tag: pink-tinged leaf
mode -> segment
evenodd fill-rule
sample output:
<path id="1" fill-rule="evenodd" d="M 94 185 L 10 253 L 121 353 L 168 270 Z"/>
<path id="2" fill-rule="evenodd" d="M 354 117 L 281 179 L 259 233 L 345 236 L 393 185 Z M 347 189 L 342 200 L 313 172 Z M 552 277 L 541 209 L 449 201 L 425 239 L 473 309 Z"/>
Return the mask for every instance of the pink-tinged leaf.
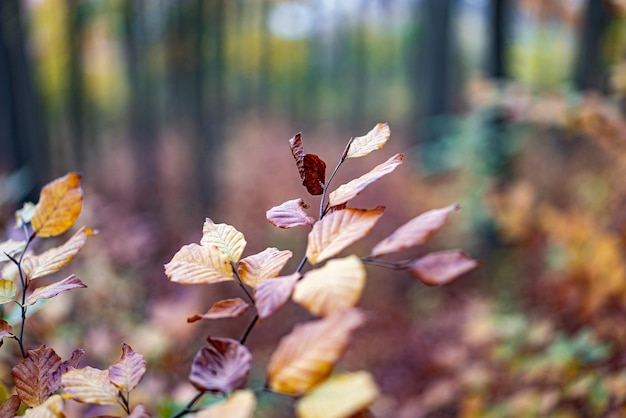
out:
<path id="1" fill-rule="evenodd" d="M 230 392 L 241 387 L 245 384 L 252 365 L 252 357 L 248 349 L 237 341 L 229 338 L 214 338 L 208 337 L 209 347 L 204 347 L 198 352 L 193 361 L 189 381 L 199 390 L 226 393 Z"/>
<path id="2" fill-rule="evenodd" d="M 187 319 L 187 322 L 192 323 L 204 319 L 212 320 L 213 319 L 234 318 L 243 315 L 249 307 L 248 303 L 240 298 L 233 298 L 220 301 L 214 304 L 205 314 L 192 316 Z"/>
<path id="3" fill-rule="evenodd" d="M 304 210 L 310 207 L 300 198 L 296 199 L 290 200 L 272 208 L 266 212 L 266 217 L 270 223 L 280 228 L 291 228 L 304 225 L 314 225 L 315 219 L 309 216 Z"/>
<path id="4" fill-rule="evenodd" d="M 304 179 L 305 176 L 304 171 L 304 154 L 305 156 L 301 134 L 300 132 L 293 137 L 289 141 L 290 147 L 300 175 L 301 179 Z"/>
<path id="5" fill-rule="evenodd" d="M 264 281 L 271 278 L 277 277 L 287 262 L 292 257 L 293 253 L 288 250 L 280 250 L 270 247 L 257 254 L 247 257 L 240 262 L 239 269 L 239 273 L 243 282 L 251 287 L 256 288 Z"/>
<path id="6" fill-rule="evenodd" d="M 35 350 L 29 350 L 25 359 L 24 359 L 12 369 L 12 373 L 17 393 L 22 401 L 27 405 L 33 407 L 41 404 L 54 392 L 53 372 L 61 365 L 62 361 L 52 348 L 43 345 Z"/>
<path id="7" fill-rule="evenodd" d="M 479 266 L 480 262 L 470 257 L 460 250 L 449 250 L 430 253 L 414 261 L 410 266 L 410 270 L 413 275 L 427 285 L 437 286 L 449 283 L 461 275 Z"/>
<path id="8" fill-rule="evenodd" d="M 227 255 L 214 246 L 207 246 L 195 244 L 190 244 L 184 246 L 175 254 L 170 262 L 164 266 L 166 275 L 171 281 L 183 284 L 210 284 L 225 281 L 233 280 L 232 267 Z"/>
<path id="9" fill-rule="evenodd" d="M 152 416 L 144 405 L 140 404 L 137 404 L 133 409 L 130 415 L 128 415 L 128 418 L 151 418 Z"/>
<path id="10" fill-rule="evenodd" d="M 443 208 L 428 211 L 418 216 L 400 227 L 389 236 L 375 246 L 372 250 L 371 256 L 375 257 L 386 254 L 392 253 L 423 244 L 429 240 L 445 223 L 449 214 L 461 208 L 458 204 L 453 204 Z"/>
<path id="11" fill-rule="evenodd" d="M 269 386 L 273 391 L 295 396 L 301 395 L 305 393 L 329 376 L 336 362 L 343 354 L 350 340 L 352 333 L 365 322 L 365 314 L 355 308 L 337 312 L 323 319 L 310 321 L 296 325 L 291 333 L 281 339 L 276 349 L 270 358 L 267 371 L 267 378 Z"/>
<path id="12" fill-rule="evenodd" d="M 146 362 L 143 356 L 133 351 L 131 347 L 124 343 L 122 347 L 122 354 L 120 359 L 113 365 L 109 367 L 109 372 L 110 382 L 119 389 L 128 392 L 132 391 L 135 388 L 142 378 L 146 370 Z"/>
<path id="13" fill-rule="evenodd" d="M 81 359 L 85 353 L 85 351 L 81 349 L 75 349 L 72 353 L 70 358 L 62 363 L 52 374 L 51 385 L 52 393 L 61 387 L 62 376 L 69 371 L 78 368 L 79 363 Z"/>
<path id="14" fill-rule="evenodd" d="M 354 138 L 351 143 L 347 154 L 347 158 L 355 158 L 367 155 L 373 151 L 381 149 L 387 142 L 390 136 L 390 129 L 387 123 L 378 123 L 373 129 L 363 136 Z"/>
<path id="15" fill-rule="evenodd" d="M 256 398 L 254 394 L 251 390 L 237 390 L 224 401 L 212 405 L 202 410 L 194 416 L 196 418 L 252 418 L 256 405 Z"/>
<path id="16" fill-rule="evenodd" d="M 342 185 L 329 195 L 329 202 L 330 206 L 334 206 L 344 204 L 355 197 L 369 185 L 384 176 L 394 171 L 396 167 L 402 163 L 403 159 L 403 154 L 396 154 L 385 162 L 377 166 L 369 172 L 362 176 L 347 183 Z"/>
<path id="17" fill-rule="evenodd" d="M 0 339 L 6 337 L 8 337 L 13 338 L 14 336 L 13 332 L 12 327 L 6 320 L 0 320 Z"/>
<path id="18" fill-rule="evenodd" d="M 308 243 L 306 253 L 307 258 L 312 264 L 316 264 L 329 258 L 335 255 L 353 243 L 359 240 L 368 234 L 383 213 L 384 207 L 381 206 L 374 209 L 353 209 L 351 208 L 333 212 L 329 214 L 315 224 L 308 236 Z"/>
<path id="19" fill-rule="evenodd" d="M 59 395 L 52 395 L 44 402 L 40 405 L 26 410 L 24 414 L 24 418 L 66 418 L 63 412 L 64 406 L 63 398 Z"/>
<path id="20" fill-rule="evenodd" d="M 0 418 L 12 418 L 16 416 L 19 409 L 21 405 L 21 401 L 18 395 L 12 395 L 4 402 L 0 406 Z"/>
<path id="21" fill-rule="evenodd" d="M 76 288 L 86 288 L 87 286 L 79 278 L 74 275 L 69 276 L 69 277 L 58 282 L 36 288 L 31 295 L 28 296 L 25 305 L 27 306 L 32 305 L 40 299 L 48 299 L 56 296 L 60 293 L 66 291 Z"/>
<path id="22" fill-rule="evenodd" d="M 270 316 L 284 306 L 291 296 L 295 285 L 300 277 L 299 273 L 288 275 L 266 280 L 257 287 L 255 293 L 255 299 L 257 311 L 260 318 L 264 319 Z"/>
<path id="23" fill-rule="evenodd" d="M 319 195 L 323 193 L 325 181 L 326 164 L 320 157 L 314 154 L 305 154 L 303 163 L 304 167 L 304 173 L 303 184 L 311 195 Z"/>
<path id="24" fill-rule="evenodd" d="M 15 241 L 11 239 L 0 243 L 0 263 L 10 261 L 10 259 L 8 256 L 14 257 L 23 251 L 25 247 L 26 243 L 25 241 Z"/>
<path id="25" fill-rule="evenodd" d="M 102 405 L 114 405 L 118 404 L 118 395 L 119 391 L 110 381 L 109 370 L 100 370 L 88 366 L 83 368 L 70 370 L 62 376 L 62 384 L 64 391 L 64 397 L 72 399 L 78 402 Z"/>

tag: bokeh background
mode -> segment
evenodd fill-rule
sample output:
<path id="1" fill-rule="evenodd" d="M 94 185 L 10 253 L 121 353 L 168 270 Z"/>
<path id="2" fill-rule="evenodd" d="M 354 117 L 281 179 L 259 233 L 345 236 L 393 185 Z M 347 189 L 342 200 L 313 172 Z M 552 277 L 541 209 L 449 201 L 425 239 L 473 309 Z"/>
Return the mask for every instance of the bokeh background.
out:
<path id="1" fill-rule="evenodd" d="M 404 165 L 363 192 L 352 205 L 362 207 L 387 206 L 386 214 L 367 240 L 351 249 L 361 255 L 397 226 L 424 211 L 457 202 L 463 207 L 419 254 L 435 249 L 461 248 L 485 262 L 480 269 L 443 288 L 428 288 L 403 273 L 370 268 L 361 306 L 373 313 L 371 321 L 355 338 L 339 369 L 372 371 L 382 393 L 371 412 L 381 417 L 561 417 L 624 416 L 626 399 L 626 17 L 624 0 L 176 0 L 1 0 L 0 5 L 0 222 L 12 237 L 13 213 L 25 201 L 36 200 L 41 186 L 69 171 L 81 170 L 87 200 L 79 223 L 99 229 L 71 267 L 90 289 L 60 296 L 33 313 L 26 340 L 47 342 L 66 358 L 75 346 L 85 348 L 89 365 L 105 367 L 118 359 L 122 341 L 147 357 L 150 369 L 132 401 L 142 401 L 161 416 L 169 416 L 196 393 L 186 380 L 191 360 L 207 335 L 238 338 L 252 316 L 187 325 L 186 318 L 237 292 L 230 284 L 185 287 L 167 282 L 162 267 L 183 244 L 199 241 L 205 217 L 233 225 L 247 236 L 249 255 L 270 246 L 294 250 L 293 270 L 305 248 L 307 230 L 277 230 L 265 220 L 266 209 L 301 196 L 314 208 L 319 202 L 302 188 L 287 140 L 301 131 L 307 152 L 319 154 L 333 168 L 350 136 L 364 135 L 378 122 L 389 122 L 393 138 L 383 150 L 343 165 L 336 186 L 360 175 L 398 151 L 406 153 Z M 291 305 L 256 328 L 248 340 L 256 362 L 250 385 L 262 386 L 265 360 L 295 320 L 309 318 L 301 308 Z M 260 400 L 258 417 L 291 417 L 292 400 L 265 394 Z M 4 365 L 0 377 L 10 387 L 10 368 Z"/>

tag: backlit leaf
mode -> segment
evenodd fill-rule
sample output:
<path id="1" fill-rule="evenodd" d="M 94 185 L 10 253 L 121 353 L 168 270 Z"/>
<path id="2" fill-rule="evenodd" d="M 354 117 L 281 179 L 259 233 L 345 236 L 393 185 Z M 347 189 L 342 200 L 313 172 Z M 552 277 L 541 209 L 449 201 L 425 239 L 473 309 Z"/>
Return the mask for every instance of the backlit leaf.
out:
<path id="1" fill-rule="evenodd" d="M 191 323 L 203 319 L 218 319 L 239 317 L 245 313 L 249 307 L 248 303 L 240 298 L 233 298 L 220 301 L 214 304 L 205 314 L 192 316 L 187 319 L 187 322 Z"/>
<path id="2" fill-rule="evenodd" d="M 339 418 L 350 417 L 354 414 L 370 406 L 375 400 L 378 395 L 378 389 L 371 375 L 367 372 L 362 372 L 336 374 L 307 393 L 296 405 L 296 410 L 298 418 Z"/>
<path id="3" fill-rule="evenodd" d="M 1 243 L 0 244 L 0 262 L 5 262 L 10 260 L 6 253 L 10 256 L 15 258 L 15 256 L 21 252 L 25 247 L 25 241 L 17 241 L 10 239 Z"/>
<path id="4" fill-rule="evenodd" d="M 15 212 L 15 217 L 16 221 L 15 224 L 15 228 L 22 228 L 25 224 L 29 224 L 35 212 L 36 206 L 33 202 L 25 202 L 22 208 Z"/>
<path id="5" fill-rule="evenodd" d="M 310 321 L 296 325 L 291 333 L 281 339 L 276 349 L 270 358 L 267 371 L 267 378 L 271 389 L 277 392 L 297 396 L 305 393 L 330 375 L 335 363 L 345 351 L 353 331 L 365 322 L 365 315 L 359 310 L 355 308 L 338 312 L 319 320 Z"/>
<path id="6" fill-rule="evenodd" d="M 306 253 L 307 258 L 312 264 L 316 264 L 329 258 L 335 255 L 351 244 L 366 236 L 383 213 L 384 207 L 381 206 L 374 209 L 353 209 L 351 208 L 333 212 L 329 214 L 315 224 L 308 236 L 308 243 Z"/>
<path id="7" fill-rule="evenodd" d="M 303 184 L 311 195 L 318 195 L 322 194 L 325 181 L 326 164 L 320 157 L 314 154 L 305 154 L 303 163 L 304 169 L 304 173 Z"/>
<path id="8" fill-rule="evenodd" d="M 460 250 L 449 250 L 430 253 L 413 262 L 410 267 L 411 273 L 425 284 L 434 286 L 446 284 L 454 280 L 461 275 L 479 266 L 479 261 L 473 259 Z"/>
<path id="9" fill-rule="evenodd" d="M 151 415 L 145 406 L 141 404 L 137 404 L 133 409 L 130 415 L 128 415 L 128 418 L 151 418 Z"/>
<path id="10" fill-rule="evenodd" d="M 17 289 L 13 281 L 6 279 L 0 279 L 0 305 L 9 303 L 14 301 L 14 298 L 17 292 Z"/>
<path id="11" fill-rule="evenodd" d="M 257 254 L 249 256 L 240 261 L 239 268 L 239 273 L 243 282 L 254 288 L 258 287 L 265 280 L 278 276 L 280 272 L 293 254 L 291 251 L 287 250 L 282 251 L 272 247 L 270 247 Z"/>
<path id="12" fill-rule="evenodd" d="M 62 397 L 59 395 L 54 395 L 47 398 L 45 402 L 40 405 L 25 411 L 24 417 L 33 418 L 64 418 L 65 416 L 63 413 L 63 406 L 64 406 Z"/>
<path id="13" fill-rule="evenodd" d="M 183 284 L 207 284 L 230 280 L 233 280 L 232 271 L 232 266 L 226 254 L 221 251 L 216 247 L 203 246 L 196 244 L 190 244 L 184 246 L 175 254 L 170 262 L 164 266 L 166 274 L 169 280 Z"/>
<path id="14" fill-rule="evenodd" d="M 88 286 L 80 280 L 77 276 L 72 275 L 58 282 L 36 288 L 27 298 L 25 304 L 26 306 L 35 304 L 40 299 L 47 299 L 55 297 L 60 293 L 66 291 L 76 288 L 85 288 Z"/>
<path id="15" fill-rule="evenodd" d="M 307 272 L 302 280 L 297 283 L 293 295 L 293 300 L 306 308 L 316 316 L 327 316 L 337 311 L 355 306 L 361 296 L 365 283 L 366 275 L 364 266 L 357 256 L 352 255 L 345 258 L 328 261 L 323 267 Z"/>
<path id="16" fill-rule="evenodd" d="M 266 217 L 270 223 L 280 228 L 290 228 L 303 225 L 314 225 L 315 219 L 307 215 L 307 213 L 303 210 L 309 207 L 300 197 L 299 199 L 290 200 L 272 208 L 266 212 Z"/>
<path id="17" fill-rule="evenodd" d="M 252 365 L 252 357 L 248 349 L 237 341 L 229 338 L 214 338 L 208 337 L 209 347 L 203 347 L 196 355 L 193 361 L 189 381 L 199 390 L 204 390 L 223 393 L 228 393 L 243 386 L 245 384 Z"/>
<path id="18" fill-rule="evenodd" d="M 304 179 L 304 154 L 305 156 L 301 134 L 300 132 L 293 137 L 289 141 L 290 147 L 298 169 L 301 179 Z"/>
<path id="19" fill-rule="evenodd" d="M 31 220 L 32 227 L 37 236 L 42 237 L 56 236 L 68 230 L 74 223 L 82 210 L 83 192 L 80 185 L 81 174 L 75 172 L 71 172 L 65 176 L 55 180 L 48 184 L 41 190 L 40 197 Z"/>
<path id="20" fill-rule="evenodd" d="M 64 397 L 72 399 L 78 402 L 102 405 L 114 405 L 118 403 L 118 389 L 111 383 L 110 378 L 109 370 L 101 370 L 87 366 L 85 368 L 70 370 L 62 376 L 62 385 L 64 389 Z"/>
<path id="21" fill-rule="evenodd" d="M 376 257 L 385 254 L 393 253 L 425 243 L 444 225 L 449 215 L 454 211 L 460 209 L 460 205 L 454 204 L 443 208 L 428 211 L 414 218 L 394 231 L 392 234 L 377 244 L 372 250 L 371 256 Z"/>
<path id="22" fill-rule="evenodd" d="M 11 418 L 17 415 L 17 413 L 21 405 L 21 401 L 18 395 L 11 395 L 7 400 L 0 405 L 0 418 Z"/>
<path id="23" fill-rule="evenodd" d="M 203 227 L 203 235 L 201 241 L 201 245 L 210 247 L 213 246 L 217 247 L 220 251 L 227 255 L 229 261 L 235 263 L 240 259 L 246 245 L 246 241 L 243 234 L 230 225 L 226 224 L 216 224 L 210 219 L 207 217 Z"/>
<path id="24" fill-rule="evenodd" d="M 299 272 L 289 275 L 266 280 L 257 287 L 255 293 L 255 299 L 257 312 L 260 318 L 265 319 L 280 309 L 288 301 L 292 294 L 295 285 L 300 276 Z"/>
<path id="25" fill-rule="evenodd" d="M 378 123 L 373 129 L 363 136 L 354 138 L 347 154 L 347 158 L 355 158 L 367 155 L 373 151 L 381 149 L 387 142 L 390 136 L 390 129 L 387 123 Z"/>
<path id="26" fill-rule="evenodd" d="M 131 347 L 124 343 L 122 347 L 122 354 L 120 359 L 113 365 L 109 367 L 109 372 L 110 382 L 119 389 L 128 392 L 132 391 L 135 388 L 142 378 L 146 370 L 146 362 L 143 356 L 133 351 Z"/>
<path id="27" fill-rule="evenodd" d="M 43 345 L 35 350 L 29 350 L 25 359 L 24 359 L 12 369 L 12 373 L 17 393 L 22 401 L 29 406 L 36 406 L 42 404 L 54 391 L 53 372 L 61 365 L 62 361 L 52 348 Z"/>
<path id="28" fill-rule="evenodd" d="M 236 390 L 230 397 L 224 401 L 210 406 L 202 410 L 194 416 L 197 418 L 252 418 L 256 405 L 256 398 L 254 394 L 251 390 Z"/>
<path id="29" fill-rule="evenodd" d="M 391 173 L 396 167 L 402 163 L 403 159 L 403 154 L 396 154 L 385 162 L 377 166 L 369 172 L 362 176 L 338 187 L 338 188 L 329 195 L 329 202 L 330 206 L 334 206 L 346 203 L 347 202 L 355 197 L 370 184 L 376 181 L 385 175 Z"/>

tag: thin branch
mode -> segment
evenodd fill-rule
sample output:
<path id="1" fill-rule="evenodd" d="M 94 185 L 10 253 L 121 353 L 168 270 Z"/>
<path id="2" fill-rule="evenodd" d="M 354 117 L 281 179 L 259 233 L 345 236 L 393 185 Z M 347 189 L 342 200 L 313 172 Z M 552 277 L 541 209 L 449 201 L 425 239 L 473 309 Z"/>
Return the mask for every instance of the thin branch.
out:
<path id="1" fill-rule="evenodd" d="M 231 264 L 233 271 L 234 276 L 238 284 L 247 296 L 253 306 L 255 305 L 255 301 L 254 299 L 246 287 L 238 272 L 238 268 L 237 263 L 232 263 L 231 261 Z"/>
<path id="2" fill-rule="evenodd" d="M 324 216 L 327 210 L 324 207 L 325 202 L 327 193 L 329 186 L 339 169 L 346 159 L 351 145 L 354 139 L 355 138 L 351 138 L 348 142 L 337 165 L 326 183 L 323 188 L 322 197 L 320 202 L 319 219 L 317 220 L 321 220 Z"/>
<path id="3" fill-rule="evenodd" d="M 369 257 L 364 257 L 360 259 L 364 263 L 375 266 L 387 268 L 395 270 L 401 270 L 406 269 L 409 267 L 413 260 L 407 260 L 395 262 L 382 260 L 377 259 Z"/>
<path id="4" fill-rule="evenodd" d="M 175 415 L 170 418 L 179 418 L 189 413 L 197 412 L 193 407 L 201 398 L 206 392 L 207 391 L 199 391 L 193 399 L 189 401 L 189 403 L 180 411 Z"/>
<path id="5" fill-rule="evenodd" d="M 255 315 L 243 334 L 239 341 L 242 345 L 246 343 L 247 338 L 254 327 L 258 321 L 260 315 L 256 314 Z"/>
<path id="6" fill-rule="evenodd" d="M 120 390 L 118 391 L 118 395 L 120 402 L 120 404 L 126 413 L 129 414 L 131 413 L 129 402 L 129 393 L 128 395 L 128 399 L 126 395 Z"/>

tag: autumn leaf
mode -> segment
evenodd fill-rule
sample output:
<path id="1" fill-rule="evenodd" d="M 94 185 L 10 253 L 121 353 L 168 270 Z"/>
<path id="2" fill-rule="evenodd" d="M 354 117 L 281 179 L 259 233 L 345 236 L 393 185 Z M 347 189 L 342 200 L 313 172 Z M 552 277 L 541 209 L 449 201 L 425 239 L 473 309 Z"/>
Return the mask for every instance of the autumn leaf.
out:
<path id="1" fill-rule="evenodd" d="M 300 272 L 289 275 L 266 280 L 257 287 L 255 291 L 255 298 L 257 313 L 261 319 L 265 319 L 280 309 L 288 301 L 292 294 L 295 285 L 300 277 Z"/>
<path id="2" fill-rule="evenodd" d="M 316 316 L 327 316 L 337 311 L 355 306 L 361 296 L 365 283 L 366 275 L 364 266 L 357 256 L 352 255 L 345 258 L 328 261 L 323 267 L 307 272 L 302 280 L 297 283 L 293 295 L 293 300 L 306 308 Z"/>
<path id="3" fill-rule="evenodd" d="M 51 389 L 53 392 L 61 387 L 62 380 L 62 376 L 69 371 L 77 368 L 81 359 L 85 353 L 84 350 L 76 348 L 72 353 L 70 359 L 67 360 L 61 363 L 57 369 L 52 373 L 51 385 Z"/>
<path id="4" fill-rule="evenodd" d="M 12 327 L 6 320 L 1 320 L 0 318 L 0 339 L 7 337 L 13 338 L 14 336 L 13 332 Z"/>
<path id="5" fill-rule="evenodd" d="M 368 155 L 371 151 L 380 150 L 386 143 L 390 136 L 390 129 L 387 123 L 378 123 L 373 129 L 363 136 L 354 138 L 351 143 L 347 154 L 347 158 L 356 158 Z"/>
<path id="6" fill-rule="evenodd" d="M 479 261 L 473 259 L 460 250 L 448 250 L 430 253 L 418 259 L 411 264 L 410 269 L 411 273 L 425 284 L 435 286 L 446 284 L 454 280 L 461 275 L 479 266 Z"/>
<path id="7" fill-rule="evenodd" d="M 256 398 L 254 394 L 251 390 L 237 390 L 227 399 L 220 403 L 212 405 L 202 410 L 194 416 L 197 418 L 222 418 L 226 417 L 231 418 L 252 418 L 256 405 Z"/>
<path id="8" fill-rule="evenodd" d="M 15 212 L 15 220 L 16 218 L 15 227 L 16 229 L 22 228 L 25 224 L 29 224 L 31 221 L 36 209 L 36 205 L 31 202 L 25 202 L 22 208 Z"/>
<path id="9" fill-rule="evenodd" d="M 267 375 L 269 387 L 276 392 L 297 396 L 305 393 L 323 380 L 331 373 L 335 363 L 345 351 L 353 331 L 364 323 L 365 315 L 356 308 L 337 312 L 323 319 L 310 321 L 296 325 L 291 333 L 281 339 L 268 364 Z"/>
<path id="10" fill-rule="evenodd" d="M 307 213 L 303 210 L 309 207 L 300 197 L 299 199 L 290 200 L 272 208 L 266 212 L 266 217 L 270 223 L 280 228 L 290 228 L 305 225 L 314 225 L 315 219 L 307 215 Z"/>
<path id="11" fill-rule="evenodd" d="M 389 236 L 379 243 L 372 249 L 371 256 L 376 257 L 386 254 L 392 253 L 423 244 L 429 240 L 445 223 L 449 214 L 461 208 L 456 203 L 443 208 L 428 211 L 414 218 L 410 221 L 400 227 Z"/>
<path id="12" fill-rule="evenodd" d="M 21 401 L 18 395 L 11 395 L 7 400 L 0 405 L 0 418 L 12 418 L 16 416 L 19 409 L 21 405 Z"/>
<path id="13" fill-rule="evenodd" d="M 151 418 L 151 415 L 145 406 L 141 404 L 137 404 L 133 409 L 130 415 L 128 415 L 128 418 Z"/>
<path id="14" fill-rule="evenodd" d="M 257 254 L 249 256 L 240 261 L 239 266 L 239 273 L 243 282 L 248 285 L 254 288 L 258 287 L 265 280 L 278 276 L 280 272 L 293 254 L 290 250 L 285 250 L 281 251 L 275 248 L 270 247 Z"/>
<path id="15" fill-rule="evenodd" d="M 15 258 L 15 256 L 24 250 L 26 244 L 25 241 L 17 241 L 10 239 L 1 243 L 0 244 L 0 263 L 8 261 L 11 259 L 7 255 Z"/>
<path id="16" fill-rule="evenodd" d="M 110 382 L 116 387 L 121 390 L 128 392 L 132 391 L 135 388 L 142 378 L 146 370 L 146 362 L 143 356 L 133 351 L 131 347 L 124 343 L 122 347 L 122 354 L 120 359 L 113 365 L 109 367 L 109 374 Z"/>
<path id="17" fill-rule="evenodd" d="M 289 141 L 290 147 L 300 175 L 301 179 L 304 179 L 304 154 L 305 156 L 301 134 L 300 132 L 293 137 Z"/>
<path id="18" fill-rule="evenodd" d="M 37 204 L 31 220 L 32 227 L 35 234 L 40 237 L 49 237 L 61 234 L 67 230 L 74 224 L 82 209 L 83 193 L 81 186 L 80 187 L 81 174 L 75 172 L 71 172 L 65 176 L 55 180 L 48 184 L 41 190 L 39 202 Z"/>
<path id="19" fill-rule="evenodd" d="M 320 157 L 314 154 L 305 154 L 303 163 L 304 171 L 303 184 L 311 195 L 319 195 L 323 193 L 325 181 L 326 164 Z"/>
<path id="20" fill-rule="evenodd" d="M 329 258 L 335 255 L 351 244 L 366 236 L 383 213 L 384 207 L 380 206 L 374 209 L 353 209 L 351 208 L 333 212 L 329 214 L 315 224 L 308 236 L 308 243 L 306 253 L 307 258 L 312 264 L 316 264 Z"/>
<path id="21" fill-rule="evenodd" d="M 203 235 L 201 241 L 201 246 L 215 246 L 222 252 L 227 255 L 229 261 L 233 263 L 238 262 L 246 245 L 246 241 L 243 234 L 232 226 L 227 224 L 215 224 L 210 218 L 206 218 L 203 228 Z"/>
<path id="22" fill-rule="evenodd" d="M 229 338 L 214 338 L 208 337 L 209 347 L 203 347 L 196 355 L 193 361 L 189 380 L 198 390 L 224 393 L 228 393 L 243 386 L 245 384 L 252 365 L 252 357 L 248 349 L 237 341 Z"/>
<path id="23" fill-rule="evenodd" d="M 341 373 L 333 376 L 313 389 L 297 402 L 296 409 L 298 418 L 337 418 L 350 417 L 354 414 L 370 406 L 375 400 L 378 395 L 378 389 L 371 375 L 366 371 L 351 373 Z"/>
<path id="24" fill-rule="evenodd" d="M 199 315 L 198 314 L 188 318 L 187 322 L 191 323 L 203 319 L 218 319 L 239 317 L 245 313 L 249 307 L 248 303 L 240 298 L 233 298 L 220 301 L 214 304 L 205 314 Z"/>
<path id="25" fill-rule="evenodd" d="M 17 393 L 22 401 L 27 405 L 32 407 L 42 404 L 54 391 L 53 372 L 62 364 L 62 359 L 57 355 L 53 349 L 43 345 L 35 350 L 29 350 L 26 357 L 12 369 L 12 373 Z"/>
<path id="26" fill-rule="evenodd" d="M 369 172 L 362 176 L 338 187 L 338 188 L 329 195 L 329 202 L 330 206 L 334 206 L 344 204 L 355 197 L 370 184 L 376 181 L 385 175 L 390 173 L 395 170 L 395 168 L 403 162 L 403 154 L 396 154 L 385 162 L 377 166 Z"/>
<path id="27" fill-rule="evenodd" d="M 118 389 L 111 383 L 109 370 L 101 370 L 87 366 L 83 368 L 71 370 L 62 375 L 62 385 L 64 389 L 64 397 L 72 399 L 78 402 L 102 405 L 114 405 L 118 403 Z"/>
<path id="28" fill-rule="evenodd" d="M 24 417 L 33 418 L 64 418 L 65 416 L 63 413 L 64 406 L 62 397 L 59 395 L 55 395 L 48 397 L 45 402 L 40 405 L 25 411 Z"/>
<path id="29" fill-rule="evenodd" d="M 171 281 L 183 284 L 208 284 L 231 280 L 233 280 L 232 271 L 232 266 L 227 255 L 214 246 L 203 246 L 196 244 L 190 244 L 184 246 L 175 254 L 170 262 L 164 266 L 167 277 Z"/>
<path id="30" fill-rule="evenodd" d="M 0 305 L 6 304 L 14 301 L 14 298 L 17 292 L 17 289 L 13 281 L 6 279 L 0 279 Z"/>
<path id="31" fill-rule="evenodd" d="M 24 305 L 27 306 L 32 305 L 41 299 L 47 299 L 55 297 L 60 293 L 66 291 L 76 288 L 85 288 L 88 286 L 80 280 L 77 276 L 72 275 L 58 282 L 36 288 L 28 297 Z"/>

